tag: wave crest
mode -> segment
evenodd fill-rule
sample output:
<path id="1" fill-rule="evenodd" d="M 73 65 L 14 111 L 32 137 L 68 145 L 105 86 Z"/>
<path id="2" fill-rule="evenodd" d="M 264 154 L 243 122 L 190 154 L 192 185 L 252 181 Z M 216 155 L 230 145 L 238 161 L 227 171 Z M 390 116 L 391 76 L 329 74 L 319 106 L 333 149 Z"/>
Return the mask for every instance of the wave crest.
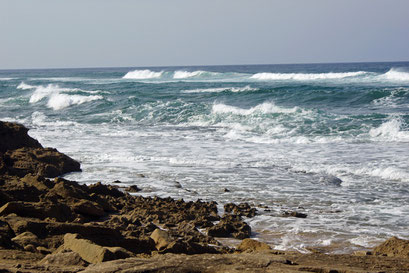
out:
<path id="1" fill-rule="evenodd" d="M 247 85 L 248 86 L 240 87 L 229 87 L 213 88 L 195 89 L 187 90 L 183 90 L 182 93 L 214 93 L 228 91 L 235 92 L 239 92 L 256 91 L 259 89 L 255 88 L 250 87 L 252 86 Z"/>
<path id="2" fill-rule="evenodd" d="M 353 72 L 331 73 L 333 72 L 327 73 L 313 73 L 309 74 L 305 73 L 265 73 L 267 72 L 262 73 L 258 73 L 251 76 L 252 79 L 263 80 L 296 80 L 303 81 L 314 80 L 337 79 L 341 79 L 349 77 L 353 77 L 365 75 L 368 72 L 362 71 L 358 71 L 357 72 Z"/>
<path id="3" fill-rule="evenodd" d="M 381 124 L 379 127 L 371 129 L 369 132 L 370 136 L 375 139 L 379 139 L 385 141 L 405 141 L 403 142 L 409 141 L 409 131 L 402 131 L 401 129 L 403 125 L 403 123 L 402 119 L 398 118 L 393 118 L 386 122 Z"/>
<path id="4" fill-rule="evenodd" d="M 159 78 L 162 76 L 163 72 L 164 71 L 157 72 L 146 69 L 147 70 L 136 70 L 128 72 L 124 77 L 123 75 L 123 79 L 150 79 Z"/>
<path id="5" fill-rule="evenodd" d="M 383 77 L 387 79 L 387 80 L 398 81 L 409 81 L 409 72 L 402 71 L 394 68 L 393 68 L 384 74 L 383 73 Z"/>
<path id="6" fill-rule="evenodd" d="M 297 107 L 289 108 L 285 108 L 277 106 L 274 103 L 270 102 L 265 102 L 261 104 L 260 104 L 248 109 L 245 109 L 220 103 L 218 104 L 214 104 L 212 108 L 212 113 L 228 113 L 245 116 L 250 115 L 257 113 L 265 114 L 276 113 L 294 113 L 298 111 L 300 109 Z"/>
<path id="7" fill-rule="evenodd" d="M 181 79 L 190 78 L 202 75 L 203 74 L 207 72 L 205 71 L 195 71 L 191 72 L 185 71 L 175 71 L 173 77 L 175 79 Z"/>
<path id="8" fill-rule="evenodd" d="M 73 88 L 63 88 L 58 85 L 54 84 L 49 84 L 46 86 L 41 85 L 39 86 L 33 86 L 22 83 L 16 88 L 25 90 L 28 89 L 35 89 L 29 100 L 30 103 L 36 103 L 48 97 L 47 107 L 51 108 L 54 110 L 60 110 L 67 107 L 74 105 L 79 105 L 88 102 L 96 100 L 103 99 L 103 97 L 99 95 L 93 95 L 89 96 L 81 95 L 76 94 L 72 95 L 61 93 L 64 92 L 73 92 L 94 93 L 100 91 L 90 91 Z"/>

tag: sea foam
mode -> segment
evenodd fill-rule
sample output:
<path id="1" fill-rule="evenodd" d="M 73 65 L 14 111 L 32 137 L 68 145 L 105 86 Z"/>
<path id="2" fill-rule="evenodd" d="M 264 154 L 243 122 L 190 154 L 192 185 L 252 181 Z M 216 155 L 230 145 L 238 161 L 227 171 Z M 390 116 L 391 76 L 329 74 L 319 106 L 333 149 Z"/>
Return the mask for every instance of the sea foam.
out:
<path id="1" fill-rule="evenodd" d="M 45 86 L 42 85 L 38 86 L 33 86 L 22 83 L 16 88 L 25 90 L 28 89 L 35 89 L 31 96 L 29 100 L 30 103 L 36 103 L 48 97 L 47 107 L 51 108 L 54 110 L 60 110 L 64 108 L 68 107 L 72 105 L 77 105 L 96 100 L 103 99 L 103 97 L 99 95 L 86 96 L 77 94 L 71 95 L 64 93 L 74 92 L 93 93 L 99 91 L 91 91 L 83 90 L 75 88 L 63 88 L 58 85 L 54 84 L 49 84 Z"/>
<path id="2" fill-rule="evenodd" d="M 270 102 L 265 102 L 263 103 L 255 106 L 248 109 L 245 109 L 220 103 L 215 103 L 212 108 L 212 113 L 229 113 L 239 115 L 251 115 L 255 113 L 267 114 L 272 113 L 292 113 L 296 112 L 299 108 L 297 107 L 289 108 L 285 108 L 277 106 L 274 103 Z"/>
<path id="3" fill-rule="evenodd" d="M 403 131 L 402 129 L 403 125 L 403 121 L 401 118 L 397 117 L 389 120 L 383 123 L 378 127 L 376 128 L 372 128 L 369 132 L 370 137 L 375 140 L 388 141 L 406 142 L 409 141 L 409 131 Z"/>
<path id="4" fill-rule="evenodd" d="M 128 72 L 125 76 L 122 77 L 125 79 L 150 79 L 159 78 L 162 76 L 163 72 L 164 71 L 156 72 L 147 69 L 145 70 L 136 70 Z"/>

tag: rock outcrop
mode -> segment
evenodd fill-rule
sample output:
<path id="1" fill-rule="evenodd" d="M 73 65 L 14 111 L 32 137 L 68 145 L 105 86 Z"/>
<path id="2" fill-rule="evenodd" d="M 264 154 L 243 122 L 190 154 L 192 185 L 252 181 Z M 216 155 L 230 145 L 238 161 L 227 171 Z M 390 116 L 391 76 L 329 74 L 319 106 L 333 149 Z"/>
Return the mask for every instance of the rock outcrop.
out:
<path id="1" fill-rule="evenodd" d="M 409 240 L 406 240 L 395 237 L 392 237 L 387 240 L 373 249 L 373 254 L 378 255 L 386 256 L 390 257 L 394 257 L 409 258 Z"/>

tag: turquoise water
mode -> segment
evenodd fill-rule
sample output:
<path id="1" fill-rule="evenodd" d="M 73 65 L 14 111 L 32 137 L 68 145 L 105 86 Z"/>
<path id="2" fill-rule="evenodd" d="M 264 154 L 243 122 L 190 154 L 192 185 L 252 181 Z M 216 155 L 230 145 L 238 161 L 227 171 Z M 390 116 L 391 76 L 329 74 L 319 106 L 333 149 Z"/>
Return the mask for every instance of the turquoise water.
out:
<path id="1" fill-rule="evenodd" d="M 86 183 L 102 182 L 109 183 L 118 179 L 127 184 L 136 184 L 143 189 L 142 195 L 171 196 L 177 198 L 215 200 L 222 206 L 226 202 L 247 202 L 267 205 L 271 209 L 250 220 L 255 236 L 274 244 L 279 249 L 294 249 L 305 251 L 312 246 L 321 247 L 340 252 L 369 247 L 392 235 L 408 238 L 409 210 L 409 63 L 379 63 L 182 67 L 68 69 L 60 70 L 22 70 L 0 71 L 0 119 L 20 122 L 31 128 L 30 134 L 46 146 L 55 147 L 81 161 L 83 173 L 67 174 L 67 178 Z M 305 219 L 276 217 L 284 210 L 296 210 L 310 215 Z"/>

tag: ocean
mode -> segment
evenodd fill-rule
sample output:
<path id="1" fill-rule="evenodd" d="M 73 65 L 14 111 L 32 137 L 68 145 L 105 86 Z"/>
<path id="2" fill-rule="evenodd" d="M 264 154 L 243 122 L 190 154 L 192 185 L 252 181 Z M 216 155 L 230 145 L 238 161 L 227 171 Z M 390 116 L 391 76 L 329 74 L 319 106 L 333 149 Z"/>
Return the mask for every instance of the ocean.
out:
<path id="1" fill-rule="evenodd" d="M 54 147 L 81 162 L 83 172 L 68 174 L 65 178 L 87 184 L 98 182 L 109 183 L 119 179 L 125 185 L 136 185 L 142 189 L 141 195 L 217 201 L 222 212 L 223 204 L 230 202 L 247 202 L 258 207 L 259 215 L 247 220 L 252 228 L 254 237 L 270 243 L 277 249 L 307 252 L 313 247 L 334 253 L 343 253 L 371 247 L 391 236 L 409 238 L 409 62 L 392 63 L 370 63 L 177 67 L 8 70 L 0 70 L 0 119 L 22 123 L 31 129 L 29 133 L 45 146 Z M 308 218 L 280 217 L 284 211 L 295 211 L 307 214 Z"/>

